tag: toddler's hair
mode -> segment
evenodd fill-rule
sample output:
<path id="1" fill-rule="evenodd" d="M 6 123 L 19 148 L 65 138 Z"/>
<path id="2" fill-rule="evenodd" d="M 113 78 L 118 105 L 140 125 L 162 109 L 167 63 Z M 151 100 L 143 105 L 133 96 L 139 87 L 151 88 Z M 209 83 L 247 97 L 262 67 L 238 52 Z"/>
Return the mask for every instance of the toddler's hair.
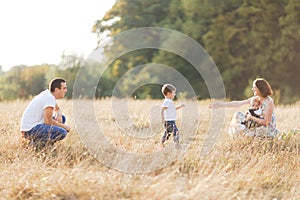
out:
<path id="1" fill-rule="evenodd" d="M 172 91 L 176 91 L 175 85 L 174 87 L 172 84 L 164 84 L 162 87 L 162 92 L 165 97 L 168 93 L 174 92 Z"/>
<path id="2" fill-rule="evenodd" d="M 260 102 L 259 97 L 255 97 L 251 99 L 250 104 L 253 105 L 255 103 L 257 103 L 257 106 L 260 106 L 261 104 L 261 100 Z"/>

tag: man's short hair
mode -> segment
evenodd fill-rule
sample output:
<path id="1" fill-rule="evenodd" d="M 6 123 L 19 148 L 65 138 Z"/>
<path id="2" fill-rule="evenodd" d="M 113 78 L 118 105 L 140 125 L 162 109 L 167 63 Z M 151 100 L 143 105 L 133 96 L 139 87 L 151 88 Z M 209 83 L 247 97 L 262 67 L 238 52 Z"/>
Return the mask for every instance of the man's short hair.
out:
<path id="1" fill-rule="evenodd" d="M 162 88 L 162 92 L 165 97 L 168 93 L 174 92 L 172 91 L 176 91 L 176 87 L 171 84 L 164 84 Z"/>
<path id="2" fill-rule="evenodd" d="M 52 92 L 56 91 L 55 90 L 55 88 L 61 89 L 61 83 L 65 83 L 66 81 L 64 79 L 60 78 L 55 78 L 51 80 L 49 84 L 49 90 Z"/>

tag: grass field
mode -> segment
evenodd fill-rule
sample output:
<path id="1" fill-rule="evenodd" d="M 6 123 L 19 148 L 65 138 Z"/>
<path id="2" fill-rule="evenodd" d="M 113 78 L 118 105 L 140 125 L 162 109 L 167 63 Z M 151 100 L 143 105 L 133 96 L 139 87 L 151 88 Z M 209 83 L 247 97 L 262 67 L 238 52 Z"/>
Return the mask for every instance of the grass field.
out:
<path id="1" fill-rule="evenodd" d="M 128 173 L 124 170 L 116 170 L 111 168 L 120 168 L 135 171 L 127 167 L 134 165 L 125 159 L 122 165 L 115 165 L 109 160 L 114 160 L 119 156 L 116 152 L 103 155 L 104 163 L 93 157 L 91 152 L 82 142 L 75 128 L 75 123 L 74 119 L 87 118 L 84 114 L 84 104 L 82 108 L 83 114 L 74 116 L 72 101 L 59 101 L 60 106 L 67 117 L 67 123 L 72 129 L 66 139 L 56 144 L 55 148 L 37 152 L 22 143 L 19 130 L 21 116 L 28 101 L 0 102 L 0 199 L 148 199 L 264 199 L 300 199 L 300 151 L 299 147 L 300 138 L 299 134 L 291 135 L 284 140 L 271 140 L 243 137 L 232 138 L 227 134 L 227 130 L 231 116 L 237 110 L 246 111 L 247 107 L 236 109 L 226 109 L 225 120 L 214 148 L 206 155 L 200 156 L 209 127 L 211 118 L 211 112 L 208 108 L 208 101 L 197 102 L 198 110 L 196 121 L 183 119 L 183 116 L 195 116 L 195 109 L 189 107 L 189 102 L 185 102 L 188 106 L 178 113 L 178 125 L 183 141 L 189 141 L 190 146 L 185 153 L 176 150 L 171 141 L 163 148 L 160 144 L 160 139 L 162 135 L 162 127 L 160 121 L 159 107 L 162 102 L 158 100 L 129 100 L 128 115 L 119 107 L 112 113 L 111 99 L 95 102 L 95 113 L 96 119 L 105 136 L 111 143 L 113 148 L 137 154 L 152 154 L 166 149 L 177 153 L 177 159 L 164 167 L 164 161 L 161 168 L 153 167 L 154 171 L 147 173 Z M 300 108 L 299 103 L 291 106 L 276 106 L 277 128 L 283 131 L 299 130 Z M 97 132 L 97 127 L 86 124 L 85 128 L 87 133 Z M 140 138 L 151 135 L 147 140 Z M 137 162 L 135 166 L 142 164 Z"/>

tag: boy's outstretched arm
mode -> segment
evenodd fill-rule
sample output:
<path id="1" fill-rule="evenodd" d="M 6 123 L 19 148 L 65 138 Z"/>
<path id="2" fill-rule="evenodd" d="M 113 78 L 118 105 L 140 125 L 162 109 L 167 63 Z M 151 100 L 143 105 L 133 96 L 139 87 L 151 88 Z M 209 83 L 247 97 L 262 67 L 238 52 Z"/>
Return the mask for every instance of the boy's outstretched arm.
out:
<path id="1" fill-rule="evenodd" d="M 184 103 L 183 105 L 182 103 L 181 105 L 176 107 L 176 111 L 177 110 L 181 108 L 185 107 Z"/>

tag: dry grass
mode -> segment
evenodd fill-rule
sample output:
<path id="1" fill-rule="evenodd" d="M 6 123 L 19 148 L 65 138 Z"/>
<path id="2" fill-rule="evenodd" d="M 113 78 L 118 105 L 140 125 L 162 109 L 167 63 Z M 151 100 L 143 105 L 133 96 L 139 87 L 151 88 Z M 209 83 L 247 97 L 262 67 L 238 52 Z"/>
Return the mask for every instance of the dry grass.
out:
<path id="1" fill-rule="evenodd" d="M 223 128 L 216 144 L 211 152 L 203 157 L 200 154 L 209 125 L 211 114 L 206 101 L 198 102 L 199 110 L 197 121 L 188 120 L 188 124 L 180 115 L 185 112 L 191 115 L 196 111 L 187 106 L 185 111 L 180 111 L 178 123 L 182 138 L 192 142 L 188 151 L 166 167 L 154 171 L 150 173 L 138 174 L 127 173 L 114 170 L 102 164 L 90 155 L 89 151 L 82 143 L 75 129 L 72 101 L 61 101 L 60 103 L 68 119 L 68 123 L 73 129 L 65 140 L 56 144 L 56 150 L 50 149 L 43 151 L 37 152 L 23 145 L 20 139 L 19 128 L 20 117 L 28 102 L 14 102 L 0 103 L 0 178 L 0 199 L 7 199 L 300 199 L 300 193 L 298 186 L 300 182 L 300 161 L 299 150 L 300 136 L 296 134 L 284 140 L 276 140 L 272 141 L 242 137 L 232 138 L 227 135 L 228 123 L 235 109 L 227 109 Z M 99 124 L 106 138 L 110 140 L 114 147 L 127 152 L 150 154 L 162 150 L 160 139 L 162 131 L 158 109 L 162 101 L 149 100 L 141 101 L 129 100 L 129 116 L 125 116 L 122 112 L 112 113 L 111 99 L 95 102 L 95 112 Z M 298 121 L 300 113 L 300 104 L 291 106 L 278 106 L 276 111 L 279 130 L 286 131 L 299 128 Z M 192 127 L 198 127 L 195 137 L 188 137 L 194 131 Z M 174 152 L 173 145 L 170 141 L 167 146 Z M 86 129 L 91 131 L 96 128 L 86 125 Z M 146 140 L 137 138 L 148 136 L 152 136 Z M 117 121 L 120 126 L 115 126 Z"/>

